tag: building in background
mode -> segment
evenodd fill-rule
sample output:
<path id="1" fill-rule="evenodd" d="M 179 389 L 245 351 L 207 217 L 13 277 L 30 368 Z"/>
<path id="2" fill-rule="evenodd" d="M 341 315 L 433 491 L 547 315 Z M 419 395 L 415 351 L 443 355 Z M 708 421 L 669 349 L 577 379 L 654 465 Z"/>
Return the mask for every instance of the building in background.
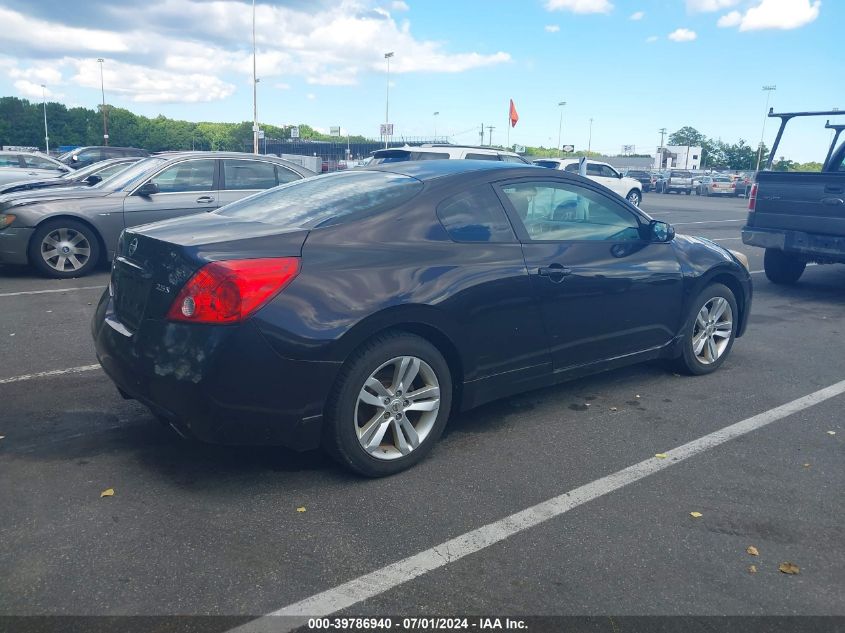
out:
<path id="1" fill-rule="evenodd" d="M 656 169 L 668 169 L 673 168 L 695 170 L 700 169 L 702 150 L 703 148 L 699 146 L 667 146 L 657 148 L 657 152 L 654 159 L 653 167 Z"/>

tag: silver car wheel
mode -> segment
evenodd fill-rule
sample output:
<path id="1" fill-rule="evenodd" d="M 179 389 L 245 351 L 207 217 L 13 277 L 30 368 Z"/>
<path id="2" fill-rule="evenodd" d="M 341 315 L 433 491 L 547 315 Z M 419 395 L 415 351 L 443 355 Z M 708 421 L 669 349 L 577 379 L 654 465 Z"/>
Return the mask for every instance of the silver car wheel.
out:
<path id="1" fill-rule="evenodd" d="M 434 371 L 425 361 L 413 356 L 400 356 L 387 361 L 371 374 L 360 391 L 356 405 L 354 420 L 358 439 L 362 448 L 372 457 L 382 460 L 392 460 L 406 456 L 423 443 L 430 433 L 436 421 L 440 407 L 440 384 Z"/>
<path id="2" fill-rule="evenodd" d="M 724 353 L 730 342 L 733 333 L 732 310 L 728 301 L 722 297 L 713 297 L 704 304 L 697 315 L 693 330 L 692 343 L 693 352 L 700 363 L 707 365 L 716 362 Z"/>
<path id="3" fill-rule="evenodd" d="M 641 195 L 635 190 L 631 190 L 626 197 L 628 201 L 635 206 L 638 206 L 641 200 Z"/>
<path id="4" fill-rule="evenodd" d="M 57 228 L 44 236 L 40 246 L 40 255 L 49 267 L 60 272 L 72 272 L 81 269 L 89 260 L 91 253 L 91 245 L 85 235 L 73 229 L 67 228 Z"/>

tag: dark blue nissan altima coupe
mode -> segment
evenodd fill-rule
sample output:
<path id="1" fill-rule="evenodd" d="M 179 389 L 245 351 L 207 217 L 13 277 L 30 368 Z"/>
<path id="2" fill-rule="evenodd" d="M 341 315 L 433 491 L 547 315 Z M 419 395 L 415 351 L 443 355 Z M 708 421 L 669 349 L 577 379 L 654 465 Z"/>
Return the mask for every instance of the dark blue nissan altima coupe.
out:
<path id="1" fill-rule="evenodd" d="M 302 451 L 322 446 L 344 465 L 366 476 L 386 476 L 414 465 L 432 449 L 451 414 L 500 398 L 595 372 L 652 359 L 668 358 L 689 374 L 703 374 L 717 370 L 748 323 L 753 288 L 745 258 L 704 239 L 680 235 L 600 185 L 578 175 L 504 163 L 447 160 L 400 163 L 306 179 L 268 190 L 214 211 L 124 230 L 114 259 L 110 284 L 98 305 L 92 328 L 100 363 L 125 397 L 139 400 L 181 434 L 214 443 L 283 445 Z"/>

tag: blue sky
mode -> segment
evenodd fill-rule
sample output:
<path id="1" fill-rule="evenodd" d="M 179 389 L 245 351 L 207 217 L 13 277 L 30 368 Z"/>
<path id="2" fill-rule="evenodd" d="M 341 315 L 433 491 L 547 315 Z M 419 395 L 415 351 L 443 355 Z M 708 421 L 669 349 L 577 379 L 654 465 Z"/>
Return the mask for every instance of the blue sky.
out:
<path id="1" fill-rule="evenodd" d="M 391 51 L 390 117 L 399 136 L 449 135 L 453 142 L 477 143 L 480 124 L 494 125 L 493 143 L 505 142 L 509 98 L 514 99 L 521 120 L 510 133 L 510 143 L 557 146 L 560 101 L 566 101 L 562 140 L 581 149 L 588 145 L 589 118 L 593 118 L 591 149 L 617 154 L 623 145 L 635 145 L 640 152 L 652 152 L 659 141 L 658 129 L 691 125 L 711 137 L 756 144 L 760 137 L 765 105 L 764 83 L 778 86 L 770 101 L 777 111 L 845 108 L 845 51 L 841 44 L 845 2 L 830 0 L 279 0 L 258 2 L 259 119 L 276 125 L 303 122 L 325 130 L 336 124 L 354 133 L 375 137 L 384 118 L 386 81 L 384 52 Z M 40 99 L 42 82 L 54 101 L 93 107 L 100 101 L 98 56 L 103 58 L 107 101 L 143 114 L 212 121 L 239 121 L 252 119 L 251 3 L 232 0 L 148 0 L 143 5 L 119 0 L 87 0 L 82 4 L 59 0 L 0 0 L 0 94 Z M 788 135 L 781 153 L 801 161 L 822 159 L 829 137 L 818 120 Z M 765 137 L 770 144 L 776 127 L 769 120 Z"/>

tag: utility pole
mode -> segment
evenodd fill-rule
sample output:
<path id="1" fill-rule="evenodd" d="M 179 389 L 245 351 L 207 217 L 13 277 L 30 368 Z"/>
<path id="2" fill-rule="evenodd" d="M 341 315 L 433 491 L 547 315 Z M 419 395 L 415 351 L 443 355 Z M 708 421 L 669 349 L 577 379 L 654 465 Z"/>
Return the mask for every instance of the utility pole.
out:
<path id="1" fill-rule="evenodd" d="M 561 139 L 562 130 L 563 110 L 567 102 L 562 101 L 557 104 L 560 108 L 559 128 L 558 141 L 558 150 L 559 158 L 562 154 L 562 150 Z"/>
<path id="2" fill-rule="evenodd" d="M 589 119 L 590 124 L 589 129 L 588 150 L 588 156 L 591 150 L 591 140 L 592 130 L 593 118 Z"/>
<path id="3" fill-rule="evenodd" d="M 763 142 L 765 133 L 765 129 L 769 106 L 769 100 L 771 93 L 776 90 L 776 85 L 762 85 L 762 90 L 766 92 L 766 104 L 764 114 L 762 130 L 760 143 L 758 147 L 758 154 L 756 171 L 759 171 L 762 154 Z"/>
<path id="4" fill-rule="evenodd" d="M 101 77 L 102 106 L 103 116 L 103 125 L 104 133 L 103 131 L 104 145 L 109 146 L 108 123 L 107 113 L 104 94 L 104 87 L 103 68 L 104 58 L 98 58 L 97 60 L 100 65 Z"/>
<path id="5" fill-rule="evenodd" d="M 434 120 L 434 141 L 436 144 L 437 140 L 437 117 L 440 115 L 439 111 L 435 111 L 433 114 Z"/>
<path id="6" fill-rule="evenodd" d="M 483 123 L 481 124 L 480 135 L 480 145 L 483 146 L 484 144 L 484 129 L 485 127 Z"/>
<path id="7" fill-rule="evenodd" d="M 46 85 L 41 83 L 43 100 L 44 116 L 45 142 L 46 148 L 46 152 L 49 156 L 49 140 L 47 120 L 46 101 Z"/>
<path id="8" fill-rule="evenodd" d="M 659 159 L 659 168 L 663 169 L 663 155 L 664 141 L 664 137 L 667 131 L 665 127 L 658 130 L 661 135 L 660 144 L 658 149 Z"/>
<path id="9" fill-rule="evenodd" d="M 257 76 L 256 47 L 256 9 L 255 0 L 253 0 L 252 29 L 253 51 L 253 139 L 253 150 L 256 155 L 259 153 L 259 129 L 257 121 L 257 85 L 258 81 Z"/>
<path id="10" fill-rule="evenodd" d="M 492 146 L 492 130 L 495 129 L 495 126 L 490 126 L 492 125 L 488 126 L 487 127 L 489 135 L 489 140 L 488 145 Z"/>
<path id="11" fill-rule="evenodd" d="M 394 56 L 394 52 L 388 52 L 384 54 L 387 64 L 387 76 L 386 99 L 386 105 L 385 124 L 389 126 L 389 99 L 390 77 L 390 59 Z M 385 148 L 389 147 L 388 146 L 388 134 L 385 134 Z"/>

